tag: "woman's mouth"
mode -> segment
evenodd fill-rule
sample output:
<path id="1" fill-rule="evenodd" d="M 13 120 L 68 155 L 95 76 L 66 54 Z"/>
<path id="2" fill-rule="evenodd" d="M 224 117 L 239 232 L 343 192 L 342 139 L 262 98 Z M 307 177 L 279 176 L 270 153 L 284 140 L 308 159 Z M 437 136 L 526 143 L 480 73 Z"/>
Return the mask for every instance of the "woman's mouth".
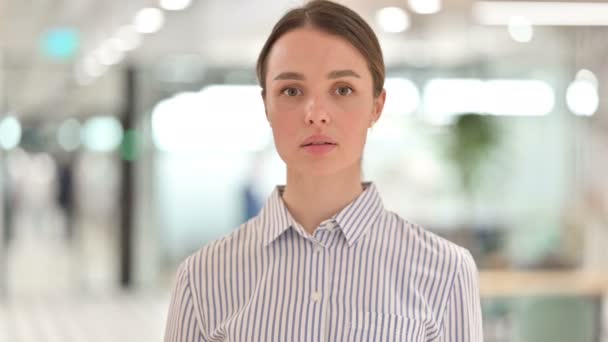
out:
<path id="1" fill-rule="evenodd" d="M 336 148 L 337 144 L 334 139 L 326 135 L 317 134 L 310 136 L 302 142 L 301 147 L 307 152 L 314 155 L 323 155 L 331 151 Z"/>
<path id="2" fill-rule="evenodd" d="M 311 143 L 303 145 L 302 146 L 303 149 L 308 153 L 315 155 L 322 155 L 326 154 L 330 152 L 334 149 L 336 148 L 337 144 L 326 142 L 321 142 L 317 143 Z"/>

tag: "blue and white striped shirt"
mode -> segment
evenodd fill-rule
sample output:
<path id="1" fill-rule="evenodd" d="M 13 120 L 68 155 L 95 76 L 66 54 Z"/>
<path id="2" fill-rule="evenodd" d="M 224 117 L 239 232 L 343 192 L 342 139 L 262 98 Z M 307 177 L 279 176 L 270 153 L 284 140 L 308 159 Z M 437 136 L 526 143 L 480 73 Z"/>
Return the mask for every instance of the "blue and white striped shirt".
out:
<path id="1" fill-rule="evenodd" d="M 482 322 L 476 265 L 467 250 L 404 220 L 396 214 L 385 209 L 374 183 L 363 183 L 364 192 L 346 207 L 320 225 L 311 236 L 291 216 L 282 199 L 283 186 L 276 188 L 259 214 L 222 239 L 210 243 L 186 259 L 179 267 L 168 316 L 164 341 L 417 341 L 454 341 L 469 342 L 482 341 Z"/>

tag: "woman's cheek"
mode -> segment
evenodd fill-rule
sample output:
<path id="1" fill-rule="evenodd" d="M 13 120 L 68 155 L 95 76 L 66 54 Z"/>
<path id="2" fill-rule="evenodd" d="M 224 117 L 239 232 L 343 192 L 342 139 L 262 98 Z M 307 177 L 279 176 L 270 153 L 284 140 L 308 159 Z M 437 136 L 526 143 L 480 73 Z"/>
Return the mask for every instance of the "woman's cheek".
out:
<path id="1" fill-rule="evenodd" d="M 341 99 L 340 101 L 335 101 L 336 105 L 343 111 L 351 113 L 363 112 L 366 107 L 366 101 L 360 97 L 352 96 L 354 97 Z"/>
<path id="2" fill-rule="evenodd" d="M 276 117 L 274 121 L 273 128 L 275 134 L 275 138 L 279 139 L 283 142 L 295 139 L 298 135 L 297 136 L 297 131 L 300 123 L 298 119 L 296 119 L 295 113 L 285 112 L 280 112 Z"/>
<path id="3" fill-rule="evenodd" d="M 274 103 L 274 107 L 277 112 L 282 113 L 297 111 L 301 106 L 302 102 L 301 99 L 299 102 L 298 100 L 285 97 L 281 97 L 276 99 Z"/>
<path id="4" fill-rule="evenodd" d="M 367 101 L 363 101 L 356 99 L 349 101 L 342 101 L 339 105 L 339 111 L 341 117 L 346 117 L 348 120 L 344 123 L 349 125 L 352 128 L 357 128 L 362 125 L 366 126 L 369 122 L 371 114 L 371 110 L 366 110 L 370 107 Z"/>

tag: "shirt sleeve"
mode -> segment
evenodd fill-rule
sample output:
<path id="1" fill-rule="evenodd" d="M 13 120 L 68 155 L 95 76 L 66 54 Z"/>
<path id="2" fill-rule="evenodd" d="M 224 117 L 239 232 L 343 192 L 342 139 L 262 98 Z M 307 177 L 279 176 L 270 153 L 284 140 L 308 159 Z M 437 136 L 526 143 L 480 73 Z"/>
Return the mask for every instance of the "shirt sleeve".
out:
<path id="1" fill-rule="evenodd" d="M 165 331 L 164 342 L 200 342 L 204 341 L 202 337 L 201 330 L 199 326 L 199 320 L 195 308 L 188 270 L 188 258 L 179 267 L 177 273 L 177 279 L 171 297 Z"/>
<path id="2" fill-rule="evenodd" d="M 466 251 L 461 262 L 461 266 L 456 275 L 447 304 L 443 319 L 439 342 L 483 342 L 482 318 L 478 279 L 478 273 L 476 265 L 469 251 Z"/>

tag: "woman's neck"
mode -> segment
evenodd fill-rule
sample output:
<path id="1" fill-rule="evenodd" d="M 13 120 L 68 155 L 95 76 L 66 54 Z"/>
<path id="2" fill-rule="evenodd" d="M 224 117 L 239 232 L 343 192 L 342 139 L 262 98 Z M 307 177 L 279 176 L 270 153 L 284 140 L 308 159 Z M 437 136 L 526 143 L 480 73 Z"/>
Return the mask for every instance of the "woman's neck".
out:
<path id="1" fill-rule="evenodd" d="M 363 188 L 361 184 L 361 176 L 358 166 L 356 171 L 352 172 L 345 171 L 334 175 L 312 177 L 299 174 L 288 169 L 287 172 L 287 183 L 282 197 L 290 213 L 297 222 L 300 223 L 307 232 L 312 235 L 321 222 L 331 217 L 345 207 L 355 199 L 363 192 Z"/>

